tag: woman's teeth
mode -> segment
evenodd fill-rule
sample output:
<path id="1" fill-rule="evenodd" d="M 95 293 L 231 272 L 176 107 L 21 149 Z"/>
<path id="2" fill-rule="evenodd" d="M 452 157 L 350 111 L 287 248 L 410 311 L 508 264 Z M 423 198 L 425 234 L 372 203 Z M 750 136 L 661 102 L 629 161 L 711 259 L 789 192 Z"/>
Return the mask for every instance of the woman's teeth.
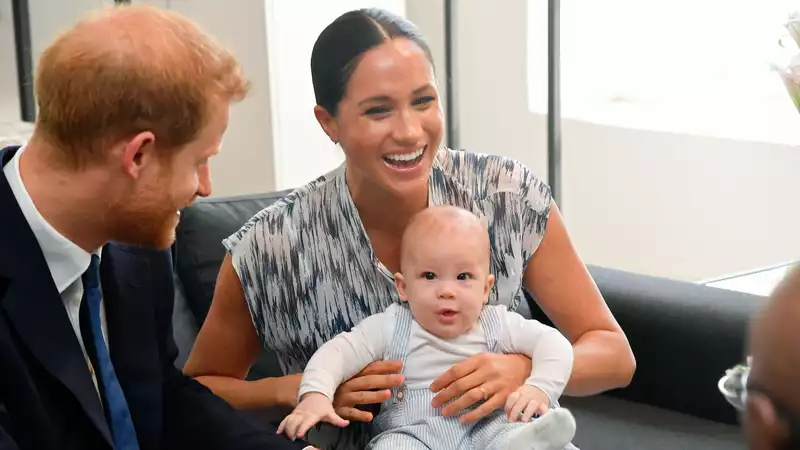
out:
<path id="1" fill-rule="evenodd" d="M 392 162 L 407 162 L 415 160 L 422 156 L 424 152 L 425 148 L 424 147 L 410 153 L 399 154 L 393 154 L 384 156 L 385 159 Z"/>

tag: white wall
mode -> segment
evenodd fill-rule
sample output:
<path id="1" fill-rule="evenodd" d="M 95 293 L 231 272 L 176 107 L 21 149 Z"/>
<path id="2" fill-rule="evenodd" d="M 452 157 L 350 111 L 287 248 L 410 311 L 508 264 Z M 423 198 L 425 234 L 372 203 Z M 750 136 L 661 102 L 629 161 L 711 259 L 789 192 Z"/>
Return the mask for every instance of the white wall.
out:
<path id="1" fill-rule="evenodd" d="M 81 15 L 98 7 L 113 4 L 113 0 L 79 0 L 63 1 L 41 0 L 28 0 L 31 40 L 31 50 L 34 72 L 38 62 L 38 57 L 46 47 L 59 33 L 73 24 Z M 15 41 L 11 0 L 0 0 L 0 122 L 8 122 L 20 120 L 19 93 L 17 83 Z"/>
<path id="2" fill-rule="evenodd" d="M 229 126 L 220 155 L 211 160 L 211 166 L 215 197 L 269 191 L 275 189 L 273 142 L 274 132 L 271 120 L 272 113 L 270 83 L 270 56 L 268 52 L 268 37 L 265 18 L 266 12 L 264 0 L 246 0 L 233 3 L 213 0 L 134 0 L 138 3 L 148 3 L 182 13 L 195 21 L 237 56 L 252 84 L 252 90 L 248 98 L 232 107 Z"/>
<path id="3" fill-rule="evenodd" d="M 71 26 L 86 13 L 101 7 L 113 5 L 113 0 L 76 0 L 64 1 L 42 0 L 28 0 L 31 32 L 31 40 L 34 69 L 38 64 L 38 57 L 56 36 Z"/>
<path id="4" fill-rule="evenodd" d="M 800 209 L 796 206 L 800 183 L 797 171 L 800 166 L 800 149 L 790 146 L 749 142 L 610 127 L 568 120 L 564 125 L 564 197 L 566 218 L 578 247 L 586 261 L 632 271 L 689 280 L 699 280 L 800 259 Z"/>
<path id="5" fill-rule="evenodd" d="M 113 0 L 76 0 L 64 1 L 42 0 L 28 0 L 29 17 L 30 23 L 31 52 L 34 71 L 38 64 L 39 55 L 57 35 L 69 27 L 84 14 L 97 8 L 113 5 Z M 17 81 L 13 23 L 11 0 L 0 0 L 0 121 L 19 120 L 20 116 Z"/>
<path id="6" fill-rule="evenodd" d="M 0 0 L 0 122 L 12 122 L 20 119 L 20 111 L 16 67 L 13 24 L 11 6 L 11 0 Z"/>
<path id="7" fill-rule="evenodd" d="M 565 220 L 580 253 L 587 263 L 688 280 L 704 279 L 800 258 L 800 208 L 796 208 L 800 179 L 795 173 L 800 164 L 800 149 L 788 146 L 638 130 L 567 120 L 563 124 L 563 196 Z M 532 113 L 528 105 L 527 50 L 527 0 L 505 0 L 501 9 L 489 2 L 466 0 L 458 2 L 457 68 L 458 78 L 457 102 L 460 118 L 461 144 L 466 148 L 512 156 L 526 163 L 546 179 L 546 116 Z"/>
<path id="8" fill-rule="evenodd" d="M 430 48 L 434 61 L 441 106 L 443 111 L 447 113 L 448 101 L 447 89 L 449 82 L 447 75 L 445 29 L 445 19 L 444 0 L 406 0 L 406 17 L 418 27 Z M 448 134 L 446 128 L 443 137 L 443 142 L 448 142 Z"/>
<path id="9" fill-rule="evenodd" d="M 267 31 L 271 61 L 270 84 L 273 93 L 272 104 L 272 123 L 275 135 L 275 172 L 276 188 L 283 189 L 300 186 L 333 169 L 343 161 L 341 151 L 331 142 L 318 125 L 313 113 L 315 102 L 310 69 L 311 51 L 319 33 L 338 16 L 350 10 L 365 7 L 381 7 L 400 15 L 405 15 L 405 0 L 267 0 Z"/>

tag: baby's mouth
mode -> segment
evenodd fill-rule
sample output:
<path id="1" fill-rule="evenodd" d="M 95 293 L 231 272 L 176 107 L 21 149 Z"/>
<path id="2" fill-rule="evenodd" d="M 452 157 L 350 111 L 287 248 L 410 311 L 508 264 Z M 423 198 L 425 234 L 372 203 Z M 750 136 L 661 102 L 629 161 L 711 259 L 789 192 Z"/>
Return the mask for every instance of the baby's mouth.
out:
<path id="1" fill-rule="evenodd" d="M 438 312 L 440 316 L 447 317 L 453 317 L 458 314 L 458 312 L 452 309 L 447 308 L 443 309 L 442 309 Z"/>

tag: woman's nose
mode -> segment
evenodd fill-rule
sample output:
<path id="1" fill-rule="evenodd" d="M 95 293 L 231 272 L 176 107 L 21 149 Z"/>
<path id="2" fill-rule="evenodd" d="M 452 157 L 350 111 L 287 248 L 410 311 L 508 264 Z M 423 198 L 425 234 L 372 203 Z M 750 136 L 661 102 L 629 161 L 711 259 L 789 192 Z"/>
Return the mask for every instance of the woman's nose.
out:
<path id="1" fill-rule="evenodd" d="M 394 137 L 395 141 L 403 145 L 411 146 L 419 143 L 422 139 L 423 131 L 420 118 L 418 117 L 418 113 L 412 110 L 405 110 L 400 112 L 398 119 L 394 128 Z"/>

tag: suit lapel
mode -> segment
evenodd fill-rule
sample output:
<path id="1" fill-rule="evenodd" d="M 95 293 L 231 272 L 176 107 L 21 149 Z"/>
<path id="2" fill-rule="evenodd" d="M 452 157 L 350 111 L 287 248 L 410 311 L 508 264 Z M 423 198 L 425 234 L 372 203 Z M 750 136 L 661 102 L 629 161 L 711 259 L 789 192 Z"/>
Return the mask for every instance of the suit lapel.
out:
<path id="1" fill-rule="evenodd" d="M 88 416 L 104 437 L 108 443 L 112 443 L 110 431 L 86 362 L 68 318 L 64 307 L 52 281 L 45 283 L 29 283 L 12 280 L 5 296 L 3 306 L 14 328 L 39 362 L 72 392 Z M 39 274 L 50 274 L 46 271 Z"/>
<path id="2" fill-rule="evenodd" d="M 122 387 L 141 444 L 160 435 L 162 400 L 162 378 L 152 306 L 153 292 L 148 259 L 114 244 L 109 244 L 103 250 L 101 261 L 101 283 L 108 327 L 108 337 L 111 357 L 115 371 Z"/>
<path id="3" fill-rule="evenodd" d="M 0 275 L 10 280 L 0 303 L 2 310 L 7 316 L 12 326 L 33 355 L 50 374 L 61 382 L 75 397 L 91 420 L 110 445 L 112 441 L 110 431 L 86 362 L 60 296 L 52 279 L 42 252 L 19 207 L 5 178 L 0 170 L 0 211 L 4 212 L 3 219 L 0 223 L 0 248 L 5 249 L 0 256 Z M 4 166 L 16 149 L 9 150 L 0 151 L 0 167 Z"/>

